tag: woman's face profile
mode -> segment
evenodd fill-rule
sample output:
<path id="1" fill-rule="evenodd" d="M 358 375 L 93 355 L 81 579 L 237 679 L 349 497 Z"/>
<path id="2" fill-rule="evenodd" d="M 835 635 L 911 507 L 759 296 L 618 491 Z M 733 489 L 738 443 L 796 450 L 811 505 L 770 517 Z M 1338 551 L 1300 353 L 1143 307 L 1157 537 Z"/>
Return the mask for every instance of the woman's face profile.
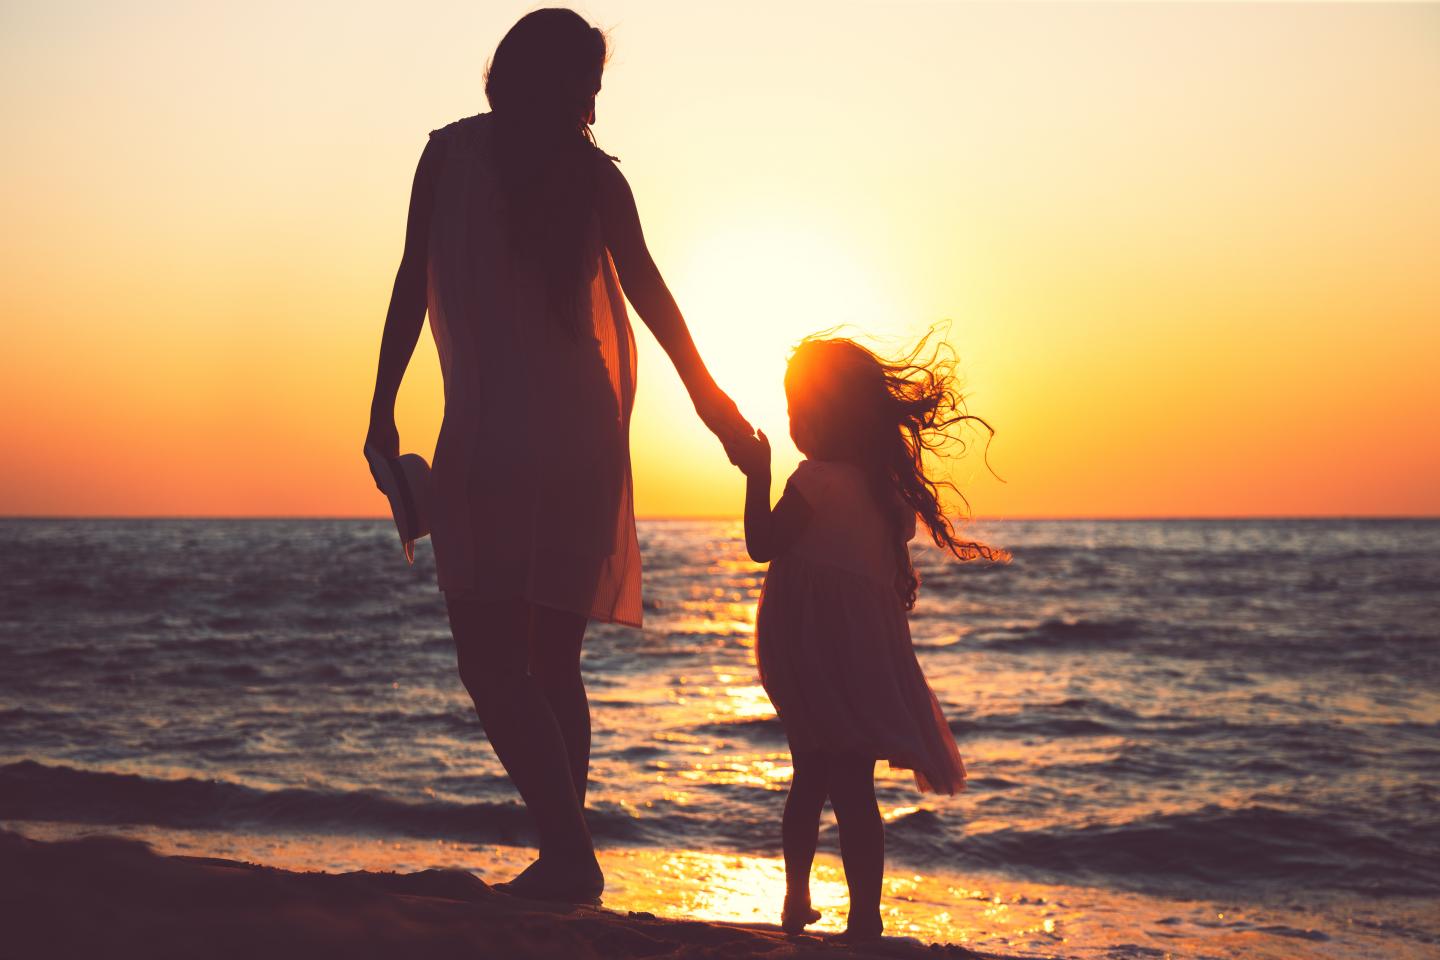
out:
<path id="1" fill-rule="evenodd" d="M 596 123 L 596 102 L 600 91 L 602 87 L 601 78 L 601 74 L 597 72 L 594 77 L 592 85 L 594 90 L 590 95 L 586 107 L 586 111 L 585 124 L 592 125 Z"/>

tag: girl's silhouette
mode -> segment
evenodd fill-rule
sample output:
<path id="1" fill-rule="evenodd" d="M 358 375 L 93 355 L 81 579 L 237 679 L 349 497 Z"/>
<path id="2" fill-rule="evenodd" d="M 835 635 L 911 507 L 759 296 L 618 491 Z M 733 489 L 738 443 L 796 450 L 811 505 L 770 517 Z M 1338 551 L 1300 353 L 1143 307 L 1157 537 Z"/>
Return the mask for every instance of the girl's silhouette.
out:
<path id="1" fill-rule="evenodd" d="M 787 885 L 781 925 L 791 933 L 820 918 L 809 902 L 809 881 L 821 812 L 828 796 L 835 812 L 850 900 L 846 939 L 878 938 L 883 928 L 879 910 L 885 834 L 874 791 L 874 764 L 880 759 L 913 771 L 920 790 L 953 794 L 963 788 L 966 774 L 956 743 L 912 649 L 906 613 L 916 599 L 918 580 L 907 549 L 918 515 L 938 544 L 962 558 L 1004 559 L 1000 551 L 959 538 L 942 511 L 937 483 L 927 476 L 921 458 L 947 440 L 946 429 L 975 418 L 964 413 L 947 363 L 934 354 L 922 361 L 923 342 L 903 361 L 889 364 L 849 339 L 809 339 L 792 354 L 785 379 L 792 439 L 807 459 L 799 465 L 772 511 L 770 504 L 770 450 L 765 434 L 731 443 L 730 456 L 746 474 L 745 537 L 751 558 L 770 563 L 757 613 L 756 648 L 760 676 L 787 733 L 794 769 L 782 826 Z"/>
<path id="2" fill-rule="evenodd" d="M 537 823 L 540 857 L 508 886 L 513 892 L 541 899 L 586 900 L 598 897 L 604 882 L 583 816 L 590 748 L 590 716 L 578 661 L 587 619 L 640 624 L 640 560 L 633 515 L 628 435 L 635 382 L 635 345 L 624 302 L 627 296 L 674 363 L 704 424 L 724 440 L 749 435 L 750 427 L 707 372 L 680 313 L 647 249 L 629 185 L 590 133 L 607 52 L 606 37 L 569 9 L 543 9 L 522 17 L 499 44 L 485 76 L 491 110 L 432 132 L 415 174 L 404 249 L 386 321 L 366 445 L 393 459 L 398 453 L 394 400 L 427 311 L 445 375 L 445 412 L 430 477 L 429 512 L 436 567 L 457 649 L 459 672 L 492 745 Z"/>

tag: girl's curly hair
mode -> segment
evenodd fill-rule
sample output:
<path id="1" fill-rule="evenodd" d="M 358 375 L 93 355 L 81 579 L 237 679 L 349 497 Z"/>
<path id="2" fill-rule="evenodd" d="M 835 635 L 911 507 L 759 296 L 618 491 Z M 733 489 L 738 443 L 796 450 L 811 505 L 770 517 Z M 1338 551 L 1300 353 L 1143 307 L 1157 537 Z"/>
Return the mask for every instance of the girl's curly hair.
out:
<path id="1" fill-rule="evenodd" d="M 981 417 L 968 413 L 956 383 L 954 351 L 933 327 L 908 353 L 889 361 L 850 339 L 820 335 L 803 340 L 791 355 L 786 375 L 786 393 L 807 412 L 805 416 L 824 442 L 857 455 L 875 499 L 892 525 L 899 563 L 896 588 L 908 611 L 914 606 L 920 584 L 905 541 L 911 515 L 920 517 L 936 545 L 963 561 L 1009 562 L 1008 551 L 960 537 L 942 505 L 942 488 L 955 493 L 969 514 L 969 503 L 953 482 L 928 475 L 926 460 L 942 454 L 962 455 L 967 446 L 955 429 L 967 423 L 979 424 L 992 438 L 995 430 Z"/>

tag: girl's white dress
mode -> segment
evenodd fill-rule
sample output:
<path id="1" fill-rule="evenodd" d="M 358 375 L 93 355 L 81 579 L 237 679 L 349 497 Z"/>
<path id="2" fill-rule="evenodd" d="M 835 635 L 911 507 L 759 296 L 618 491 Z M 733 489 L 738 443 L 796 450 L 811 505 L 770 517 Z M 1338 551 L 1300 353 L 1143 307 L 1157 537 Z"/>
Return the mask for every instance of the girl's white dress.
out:
<path id="1" fill-rule="evenodd" d="M 636 376 L 635 343 L 614 266 L 602 241 L 598 216 L 592 219 L 587 237 L 588 321 L 577 335 L 548 316 L 544 287 L 534 265 L 513 258 L 509 250 L 502 192 L 493 158 L 494 125 L 488 113 L 460 120 L 432 133 L 430 149 L 438 151 L 427 265 L 427 308 L 444 378 L 445 413 L 432 464 L 430 496 L 431 532 L 440 589 L 499 599 L 517 596 L 537 604 L 584 614 L 589 618 L 638 626 L 641 622 L 640 557 L 634 521 L 628 433 Z M 612 162 L 595 150 L 595 163 Z"/>
<path id="2" fill-rule="evenodd" d="M 793 546 L 771 562 L 757 612 L 756 649 L 761 681 L 780 717 L 792 750 L 870 756 L 913 771 L 921 791 L 951 794 L 963 789 L 966 774 L 955 740 L 913 650 L 906 611 L 895 586 L 899 566 L 897 538 L 872 498 L 862 469 L 848 463 L 808 460 L 801 463 L 788 483 L 811 507 L 811 518 Z M 904 542 L 914 537 L 913 515 Z"/>

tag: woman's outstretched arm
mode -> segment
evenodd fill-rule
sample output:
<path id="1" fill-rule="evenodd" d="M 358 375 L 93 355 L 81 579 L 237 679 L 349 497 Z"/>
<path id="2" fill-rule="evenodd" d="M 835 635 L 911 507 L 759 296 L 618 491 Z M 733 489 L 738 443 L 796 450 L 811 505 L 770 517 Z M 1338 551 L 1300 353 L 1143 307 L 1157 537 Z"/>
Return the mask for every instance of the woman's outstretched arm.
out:
<path id="1" fill-rule="evenodd" d="M 394 418 L 394 408 L 400 385 L 422 329 L 426 310 L 426 282 L 428 237 L 434 190 L 435 147 L 432 139 L 422 152 L 412 187 L 403 252 L 395 280 L 383 331 L 366 444 L 375 446 L 381 453 L 392 458 L 398 455 L 398 433 Z"/>
<path id="2" fill-rule="evenodd" d="M 754 431 L 733 402 L 715 383 L 698 352 L 684 318 L 648 250 L 632 192 L 627 181 L 613 163 L 600 158 L 600 208 L 606 244 L 614 261 L 624 293 L 671 360 L 687 389 L 701 419 L 722 441 L 751 435 Z"/>

